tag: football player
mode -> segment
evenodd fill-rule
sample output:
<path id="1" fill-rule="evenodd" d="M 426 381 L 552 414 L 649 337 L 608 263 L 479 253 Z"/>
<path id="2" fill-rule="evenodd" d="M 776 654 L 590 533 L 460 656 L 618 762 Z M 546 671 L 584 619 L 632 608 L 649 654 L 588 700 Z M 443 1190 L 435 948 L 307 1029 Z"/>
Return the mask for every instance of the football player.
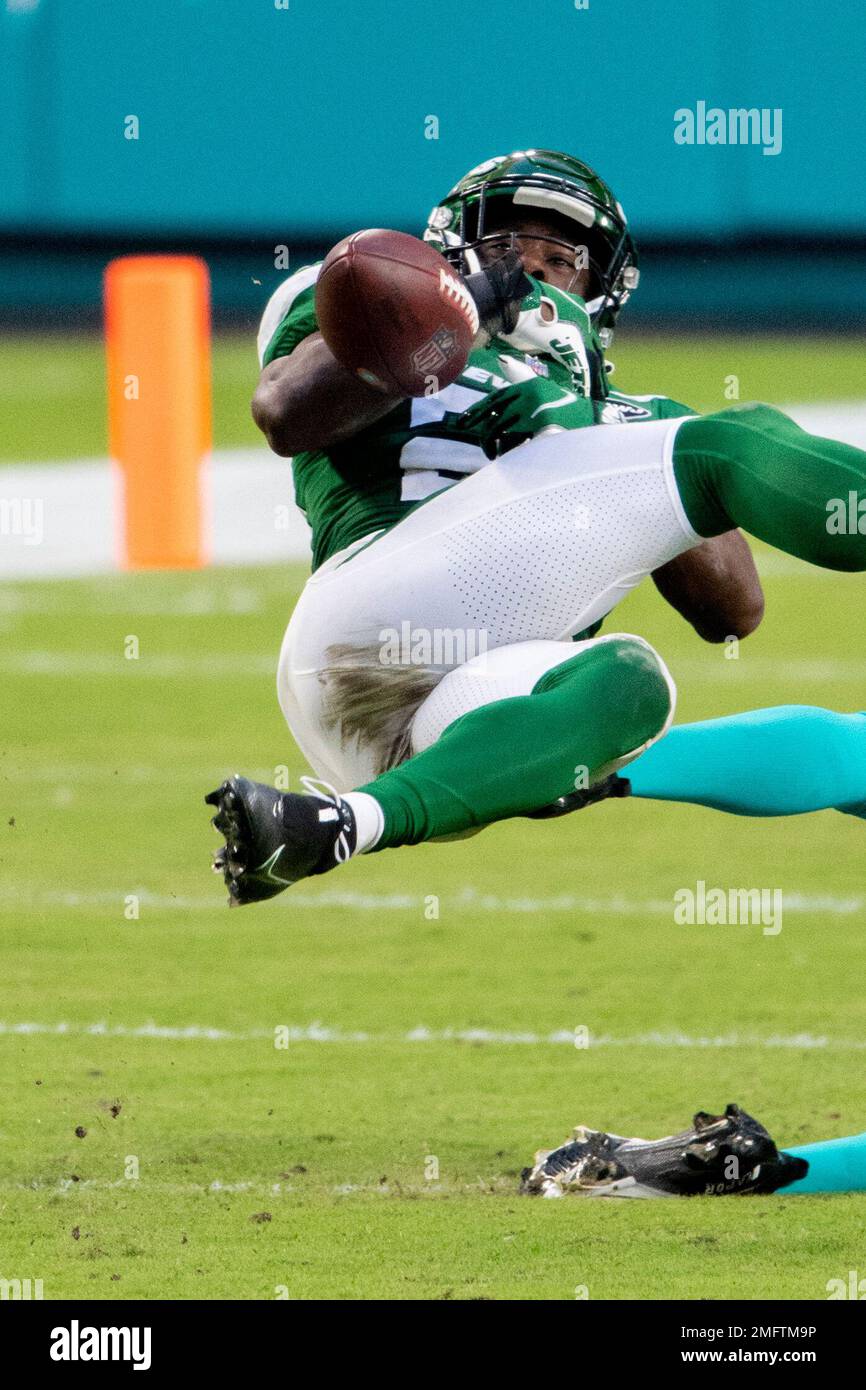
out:
<path id="1" fill-rule="evenodd" d="M 425 235 L 453 262 L 476 299 L 484 329 L 459 379 L 434 395 L 405 400 L 376 391 L 334 359 L 316 325 L 314 265 L 289 277 L 267 304 L 259 337 L 262 370 L 252 412 L 275 452 L 292 457 L 296 496 L 312 528 L 313 572 L 289 624 L 278 665 L 279 700 L 298 745 L 325 786 L 304 778 L 307 794 L 283 793 L 236 775 L 207 797 L 226 842 L 215 859 L 234 905 L 260 900 L 361 852 L 470 832 L 507 816 L 556 812 L 626 785 L 613 775 L 666 733 L 674 713 L 674 685 L 661 657 L 638 635 L 594 635 L 616 603 L 650 573 L 665 596 L 710 640 L 749 632 L 761 617 L 761 594 L 741 528 L 796 556 L 835 570 L 866 569 L 866 536 L 828 532 L 827 499 L 866 494 L 866 453 L 807 433 L 770 406 L 748 405 L 702 417 L 663 397 L 628 397 L 610 387 L 604 357 L 619 311 L 639 282 L 636 253 L 622 208 L 595 172 L 567 155 L 532 150 L 493 160 L 470 172 L 432 212 Z"/>

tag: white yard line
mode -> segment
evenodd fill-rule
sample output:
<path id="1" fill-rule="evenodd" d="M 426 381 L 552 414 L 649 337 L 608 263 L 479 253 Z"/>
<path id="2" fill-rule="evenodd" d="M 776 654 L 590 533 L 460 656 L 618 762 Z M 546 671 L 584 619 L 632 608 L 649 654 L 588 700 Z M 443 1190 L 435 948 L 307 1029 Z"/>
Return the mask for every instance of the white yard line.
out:
<path id="1" fill-rule="evenodd" d="M 544 1032 L 479 1028 L 458 1028 L 430 1029 L 420 1025 L 408 1031 L 374 1032 L 350 1030 L 313 1023 L 304 1026 L 280 1026 L 281 1037 L 291 1044 L 407 1044 L 454 1043 L 537 1046 L 562 1045 L 575 1047 L 575 1031 L 567 1029 Z M 574 1050 L 582 1051 L 597 1048 L 627 1048 L 705 1050 L 730 1050 L 737 1049 L 859 1051 L 866 1050 L 866 1039 L 846 1039 L 808 1033 L 763 1035 L 735 1032 L 712 1035 L 693 1035 L 680 1032 L 652 1031 L 623 1036 L 590 1033 L 587 1043 Z M 77 1037 L 209 1042 L 275 1042 L 275 1028 L 233 1030 L 192 1024 L 183 1026 L 161 1025 L 151 1022 L 140 1025 L 24 1021 L 15 1023 L 0 1021 L 0 1036 L 28 1036 Z"/>
<path id="2" fill-rule="evenodd" d="M 186 652 L 142 652 L 138 660 L 125 660 L 120 642 L 113 652 L 62 651 L 32 648 L 25 651 L 0 650 L 0 671 L 10 674 L 59 678 L 86 676 L 129 681 L 175 678 L 206 679 L 219 676 L 266 677 L 276 681 L 277 654 L 223 653 L 197 655 Z M 688 678 L 689 682 L 718 685 L 724 681 L 762 685 L 781 675 L 787 680 L 859 683 L 866 692 L 866 657 L 835 658 L 779 657 L 767 658 L 753 655 L 748 647 L 741 646 L 735 659 L 725 655 L 727 648 L 715 647 L 700 658 L 681 658 L 672 664 L 674 677 Z"/>
<path id="3" fill-rule="evenodd" d="M 83 1191 L 140 1191 L 150 1196 L 156 1193 L 171 1196 L 206 1196 L 210 1194 L 256 1194 L 260 1196 L 281 1196 L 310 1190 L 308 1186 L 285 1181 L 271 1182 L 262 1179 L 226 1181 L 218 1180 L 184 1183 L 145 1179 L 101 1179 L 61 1178 L 55 1181 L 33 1180 L 29 1182 L 0 1181 L 0 1192 L 18 1192 L 31 1191 L 56 1194 L 75 1194 Z M 443 1191 L 464 1193 L 500 1191 L 507 1195 L 515 1195 L 515 1180 L 495 1173 L 486 1178 L 479 1176 L 474 1183 L 455 1183 L 444 1180 L 411 1183 L 399 1182 L 342 1183 L 328 1188 L 333 1196 L 373 1194 L 380 1196 L 435 1196 Z"/>
<path id="4" fill-rule="evenodd" d="M 504 896 L 466 887 L 455 894 L 439 895 L 439 913 L 470 911 L 527 916 L 543 916 L 553 912 L 577 912 L 590 915 L 673 916 L 672 898 L 635 898 L 624 895 L 592 897 L 568 893 L 552 896 Z M 24 889 L 11 883 L 0 890 L 0 912 L 16 914 L 29 909 L 115 907 L 120 915 L 130 895 L 137 897 L 139 907 L 176 911 L 220 910 L 223 905 L 221 889 L 210 895 L 190 896 L 154 893 L 141 886 L 93 891 Z M 319 910 L 337 908 L 366 912 L 423 911 L 429 899 L 421 893 L 366 893 L 334 890 L 315 893 L 294 892 L 284 901 L 287 909 Z M 842 896 L 784 893 L 783 908 L 787 914 L 825 914 L 849 917 L 865 910 L 866 900 L 863 895 Z"/>
<path id="5" fill-rule="evenodd" d="M 114 681 L 177 677 L 203 678 L 235 675 L 245 677 L 268 676 L 276 683 L 277 650 L 270 654 L 247 654 L 226 652 L 197 656 L 179 652 L 162 652 L 148 653 L 146 648 L 137 659 L 125 659 L 120 638 L 113 652 L 58 651 L 34 649 L 18 652 L 8 650 L 0 653 L 0 670 L 21 675 L 33 675 L 63 678 L 69 676 L 103 676 Z"/>

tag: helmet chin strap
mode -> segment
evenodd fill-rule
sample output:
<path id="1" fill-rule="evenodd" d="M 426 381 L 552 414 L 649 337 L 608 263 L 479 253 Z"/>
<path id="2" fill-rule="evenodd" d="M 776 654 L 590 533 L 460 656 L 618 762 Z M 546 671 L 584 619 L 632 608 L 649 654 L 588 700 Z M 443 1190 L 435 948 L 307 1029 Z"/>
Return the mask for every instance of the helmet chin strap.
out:
<path id="1" fill-rule="evenodd" d="M 599 327 L 597 321 L 605 309 L 609 307 L 616 309 L 617 301 L 609 294 L 602 294 L 585 304 L 591 321 L 595 326 L 598 337 L 604 351 L 606 352 L 613 341 L 614 331 L 612 327 Z"/>

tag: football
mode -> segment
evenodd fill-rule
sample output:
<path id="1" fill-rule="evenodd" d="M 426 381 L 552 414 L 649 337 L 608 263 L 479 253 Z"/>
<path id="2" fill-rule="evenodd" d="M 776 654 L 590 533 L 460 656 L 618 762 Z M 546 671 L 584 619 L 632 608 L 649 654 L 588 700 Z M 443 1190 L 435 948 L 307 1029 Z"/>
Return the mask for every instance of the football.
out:
<path id="1" fill-rule="evenodd" d="M 367 229 L 348 236 L 334 246 L 325 259 L 316 285 L 316 312 L 321 333 L 336 358 L 373 388 L 406 396 L 430 395 L 452 382 L 463 369 L 479 326 L 475 302 L 456 272 L 435 248 L 408 234 L 390 230 Z"/>

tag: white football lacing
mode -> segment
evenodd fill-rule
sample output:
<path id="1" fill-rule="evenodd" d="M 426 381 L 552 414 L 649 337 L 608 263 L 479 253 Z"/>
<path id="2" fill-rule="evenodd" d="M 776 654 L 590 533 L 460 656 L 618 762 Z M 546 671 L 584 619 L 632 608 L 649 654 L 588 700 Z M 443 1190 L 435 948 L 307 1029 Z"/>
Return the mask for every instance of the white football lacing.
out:
<path id="1" fill-rule="evenodd" d="M 302 775 L 299 780 L 309 794 L 325 801 L 336 809 L 341 822 L 343 808 L 351 814 L 350 809 L 331 785 L 323 780 L 307 775 Z M 334 844 L 334 858 L 337 863 L 346 863 L 351 857 L 351 849 L 345 829 L 341 829 Z"/>

